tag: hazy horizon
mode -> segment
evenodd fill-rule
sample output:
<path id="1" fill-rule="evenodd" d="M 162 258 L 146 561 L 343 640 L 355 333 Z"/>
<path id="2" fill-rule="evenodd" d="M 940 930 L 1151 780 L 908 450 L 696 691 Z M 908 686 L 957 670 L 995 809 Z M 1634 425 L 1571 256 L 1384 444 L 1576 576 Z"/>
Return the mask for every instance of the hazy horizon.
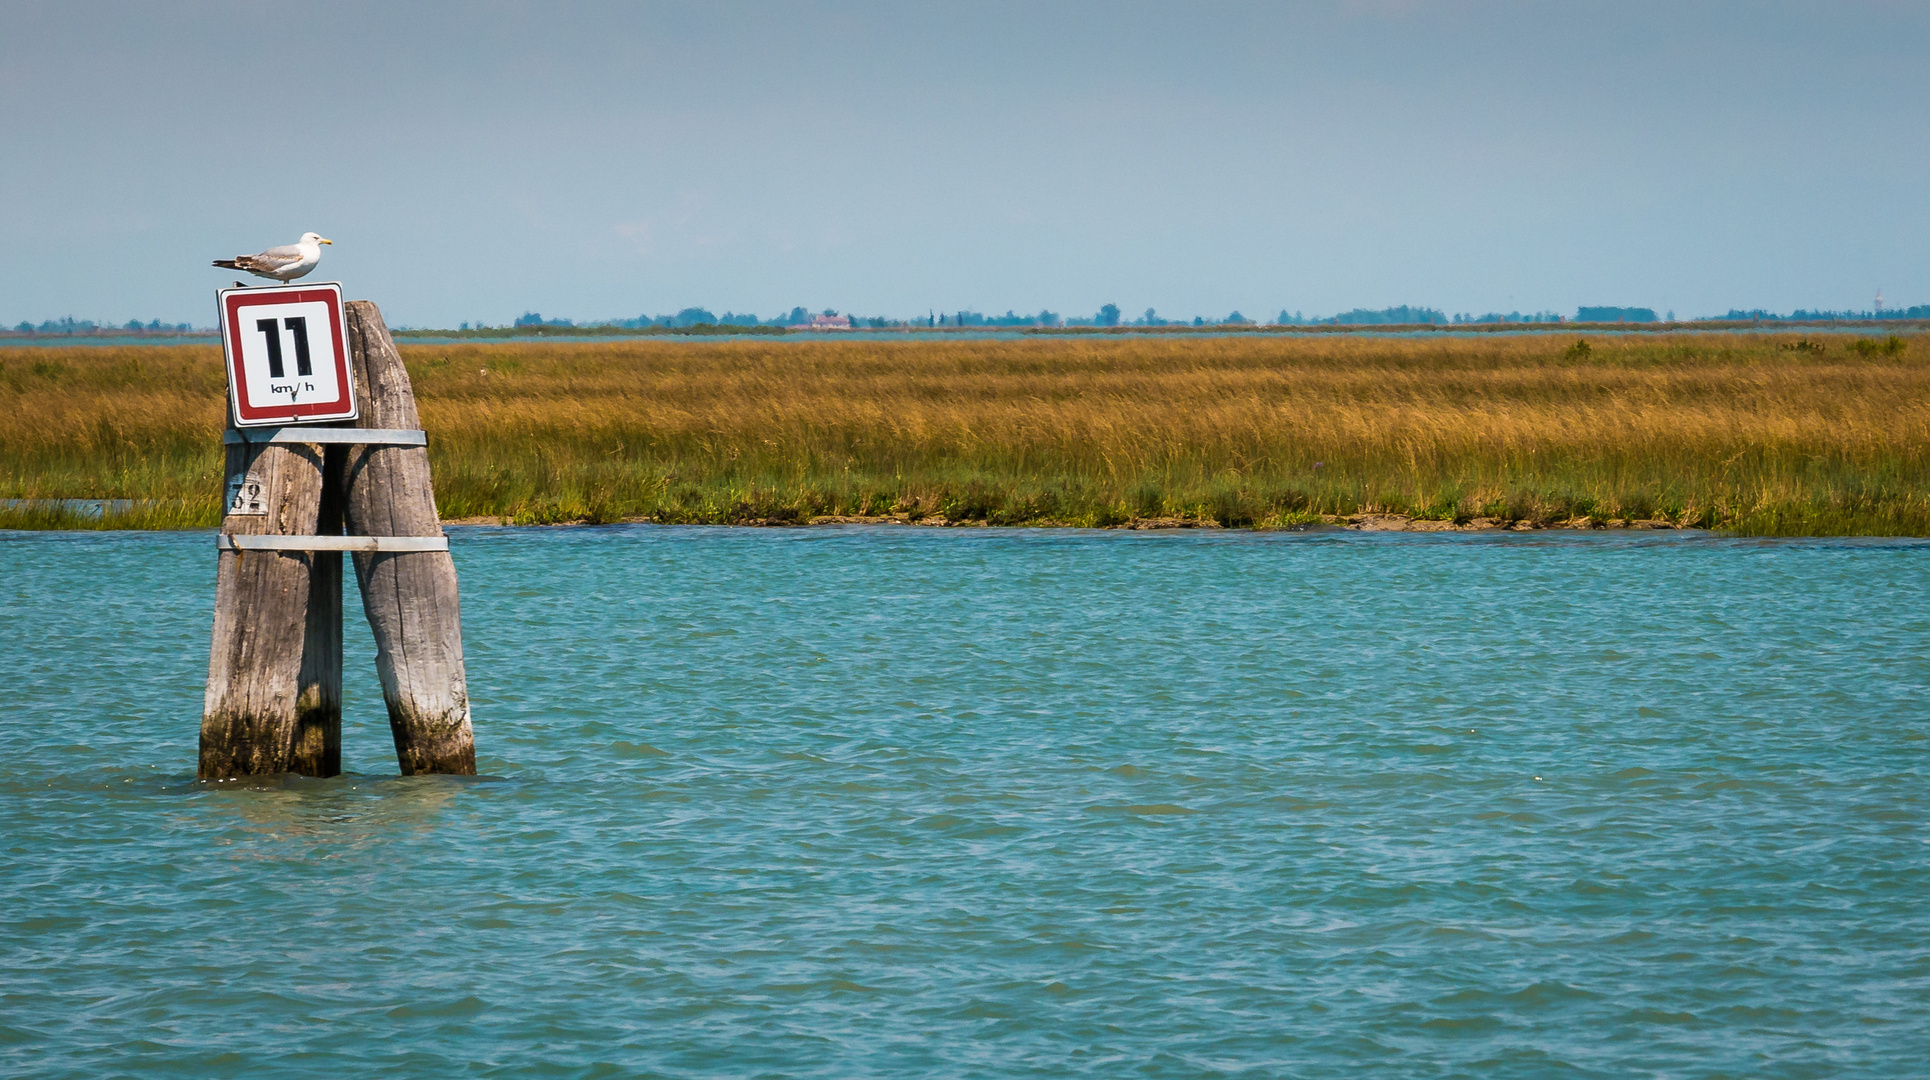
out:
<path id="1" fill-rule="evenodd" d="M 1342 2 L 1299 5 L 704 5 L 488 5 L 10 4 L 0 53 L 0 326 L 62 318 L 209 323 L 215 290 L 235 277 L 207 263 L 318 231 L 336 241 L 314 275 L 376 300 L 397 325 L 505 324 L 528 310 L 584 322 L 701 307 L 771 315 L 797 306 L 900 316 L 932 310 L 1095 312 L 1105 302 L 1189 319 L 1424 305 L 1452 313 L 1571 311 L 1589 304 L 1649 307 L 1685 318 L 1743 308 L 1869 310 L 1878 288 L 1895 308 L 1930 302 L 1924 199 L 1930 11 L 1905 3 L 1747 5 Z"/>
<path id="2" fill-rule="evenodd" d="M 1116 322 L 1106 322 L 1104 313 L 1055 312 L 1039 307 L 1002 313 L 955 309 L 904 314 L 866 313 L 835 308 L 812 309 L 795 304 L 791 310 L 765 315 L 754 312 L 712 311 L 701 304 L 674 312 L 642 312 L 631 315 L 581 317 L 525 310 L 514 317 L 495 320 L 461 320 L 456 325 L 408 323 L 389 318 L 390 325 L 399 330 L 501 329 L 531 325 L 594 328 L 655 324 L 678 327 L 697 325 L 802 326 L 816 314 L 849 315 L 855 329 L 864 329 L 863 320 L 887 319 L 890 328 L 922 327 L 930 317 L 935 327 L 976 329 L 1029 325 L 1137 327 L 1383 325 L 1474 326 L 1500 324 L 1528 327 L 1592 323 L 1681 323 L 1738 320 L 1809 322 L 1882 320 L 1921 321 L 1930 317 L 1930 305 L 1903 305 L 1886 302 L 1882 310 L 1800 308 L 1782 312 L 1733 308 L 1715 313 L 1658 312 L 1640 305 L 1625 308 L 1648 313 L 1626 317 L 1599 312 L 1611 305 L 1587 305 L 1570 312 L 1445 312 L 1428 305 L 1396 305 L 1386 309 L 1355 308 L 1329 313 L 1229 311 L 1221 314 L 1119 311 Z M 214 333 L 213 319 L 199 321 L 133 320 L 70 315 L 0 324 L 0 335 L 16 333 L 60 334 L 95 329 Z M 1397 312 L 1426 312 L 1437 318 L 1372 318 Z M 326 279 L 306 278 L 291 284 L 300 285 Z"/>

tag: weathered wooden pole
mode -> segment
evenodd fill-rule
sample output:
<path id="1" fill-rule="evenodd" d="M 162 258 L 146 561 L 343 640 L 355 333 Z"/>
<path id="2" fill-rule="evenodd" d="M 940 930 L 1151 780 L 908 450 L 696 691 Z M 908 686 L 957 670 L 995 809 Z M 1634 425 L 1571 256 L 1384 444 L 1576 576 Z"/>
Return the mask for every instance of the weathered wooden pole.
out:
<path id="1" fill-rule="evenodd" d="M 301 668 L 298 683 L 294 745 L 288 771 L 312 777 L 333 777 L 341 773 L 341 687 L 343 660 L 343 568 L 341 551 L 310 551 L 310 588 Z M 326 445 L 322 449 L 322 494 L 315 533 L 321 536 L 339 536 L 343 530 L 343 485 L 348 446 Z"/>
<path id="2" fill-rule="evenodd" d="M 418 551 L 357 551 L 354 556 L 356 576 L 377 649 L 376 661 L 402 774 L 475 774 L 475 752 L 462 651 L 456 577 L 452 559 L 447 549 Z M 360 445 L 349 448 L 346 465 L 344 514 L 348 535 L 369 537 L 443 537 L 431 486 L 426 446 Z M 376 304 L 352 300 L 343 307 L 355 383 L 360 395 L 359 428 L 417 429 L 419 420 L 408 375 Z"/>
<path id="3" fill-rule="evenodd" d="M 206 781 L 294 771 L 298 720 L 311 598 L 326 585 L 316 580 L 316 552 L 223 550 L 218 555 L 214 628 L 201 731 L 198 776 Z M 323 501 L 322 448 L 316 446 L 230 442 L 226 455 L 228 506 L 221 529 L 222 537 L 258 535 L 306 536 L 315 533 Z M 339 560 L 335 619 L 339 655 Z M 331 693 L 339 716 L 339 681 Z M 319 688 L 326 681 L 318 670 L 314 677 Z"/>

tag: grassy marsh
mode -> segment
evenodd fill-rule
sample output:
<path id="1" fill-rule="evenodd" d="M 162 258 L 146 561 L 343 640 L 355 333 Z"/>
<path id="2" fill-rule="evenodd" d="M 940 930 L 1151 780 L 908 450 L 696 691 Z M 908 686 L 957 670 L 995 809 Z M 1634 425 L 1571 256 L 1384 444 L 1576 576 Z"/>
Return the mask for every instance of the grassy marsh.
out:
<path id="1" fill-rule="evenodd" d="M 1689 332 L 1645 335 L 1376 338 L 1354 336 L 1146 338 L 1084 336 L 975 341 L 845 340 L 403 343 L 431 444 L 439 507 L 446 518 L 492 517 L 529 523 L 647 518 L 669 522 L 791 522 L 832 515 L 1099 526 L 1156 518 L 1268 527 L 1365 512 L 1536 523 L 1644 519 L 1762 534 L 1930 535 L 1930 371 L 1916 339 Z M 0 509 L 0 527 L 177 527 L 218 522 L 224 385 L 218 348 L 207 345 L 0 349 L 0 499 L 138 499 L 137 512 L 88 520 L 46 509 Z"/>

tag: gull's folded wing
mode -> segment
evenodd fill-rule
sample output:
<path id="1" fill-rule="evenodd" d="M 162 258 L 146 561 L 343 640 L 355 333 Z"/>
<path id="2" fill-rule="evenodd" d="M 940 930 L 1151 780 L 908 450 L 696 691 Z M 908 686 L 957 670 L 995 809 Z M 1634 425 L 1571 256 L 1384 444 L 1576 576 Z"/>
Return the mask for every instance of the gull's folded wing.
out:
<path id="1" fill-rule="evenodd" d="M 276 246 L 255 255 L 238 257 L 236 261 L 245 269 L 275 270 L 301 261 L 302 255 L 298 246 Z"/>

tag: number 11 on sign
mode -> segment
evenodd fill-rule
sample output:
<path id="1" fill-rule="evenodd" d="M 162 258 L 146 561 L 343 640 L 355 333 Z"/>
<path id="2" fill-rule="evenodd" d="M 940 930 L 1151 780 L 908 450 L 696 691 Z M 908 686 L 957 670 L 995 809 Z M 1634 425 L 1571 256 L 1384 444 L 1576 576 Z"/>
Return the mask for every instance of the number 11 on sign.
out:
<path id="1" fill-rule="evenodd" d="M 313 375 L 305 317 L 288 317 L 283 320 L 283 324 L 294 339 L 297 374 L 304 377 Z M 270 377 L 274 379 L 284 378 L 284 366 L 280 332 L 274 319 L 261 319 L 256 322 L 257 330 L 265 336 Z"/>

